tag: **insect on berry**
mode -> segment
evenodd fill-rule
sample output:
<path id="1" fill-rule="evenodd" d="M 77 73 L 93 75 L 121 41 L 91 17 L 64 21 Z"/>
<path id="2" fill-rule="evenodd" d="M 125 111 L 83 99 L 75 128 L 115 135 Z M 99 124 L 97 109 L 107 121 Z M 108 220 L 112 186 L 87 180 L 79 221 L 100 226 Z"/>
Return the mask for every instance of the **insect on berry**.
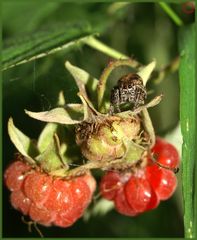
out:
<path id="1" fill-rule="evenodd" d="M 115 109 L 119 112 L 120 112 L 120 105 L 126 103 L 132 103 L 134 104 L 133 109 L 135 109 L 141 105 L 144 104 L 144 100 L 145 100 L 147 96 L 147 92 L 142 79 L 138 74 L 134 73 L 130 73 L 128 74 L 123 76 L 118 80 L 118 84 L 111 90 L 111 96 L 110 103 L 111 101 L 110 111 L 111 115 L 113 113 Z"/>

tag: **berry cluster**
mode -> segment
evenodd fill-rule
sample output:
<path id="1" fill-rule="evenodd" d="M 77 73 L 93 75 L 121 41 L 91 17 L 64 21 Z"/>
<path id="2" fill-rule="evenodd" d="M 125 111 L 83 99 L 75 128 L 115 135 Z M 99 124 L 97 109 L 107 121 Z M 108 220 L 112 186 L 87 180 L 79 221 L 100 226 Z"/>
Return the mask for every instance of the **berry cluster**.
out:
<path id="1" fill-rule="evenodd" d="M 22 161 L 17 160 L 10 165 L 7 169 L 4 176 L 6 185 L 11 192 L 11 203 L 14 208 L 19 210 L 25 215 L 29 215 L 32 220 L 46 226 L 55 225 L 61 227 L 67 227 L 72 225 L 76 220 L 82 216 L 89 203 L 91 202 L 92 196 L 96 186 L 95 180 L 91 175 L 87 174 L 70 180 L 66 180 L 58 178 L 54 178 L 51 176 L 33 168 Z"/>
<path id="2" fill-rule="evenodd" d="M 177 168 L 179 164 L 179 157 L 177 152 L 175 148 L 170 144 L 159 138 L 158 137 L 156 143 L 151 152 L 156 155 L 158 164 L 165 166 L 167 168 L 163 168 L 154 163 L 150 158 L 147 165 L 144 169 L 139 169 L 134 172 L 136 173 L 123 173 L 110 171 L 105 174 L 101 181 L 100 186 L 100 191 L 103 197 L 109 200 L 114 201 L 115 207 L 118 212 L 124 215 L 135 216 L 143 212 L 156 208 L 159 204 L 161 200 L 166 200 L 171 197 L 175 190 L 177 185 L 177 180 L 175 174 L 170 168 Z"/>
<path id="3" fill-rule="evenodd" d="M 69 227 L 78 219 L 83 215 L 85 210 L 91 201 L 94 192 L 96 187 L 96 183 L 93 177 L 89 174 L 82 175 L 68 180 L 61 178 L 54 178 L 51 174 L 43 173 L 38 167 L 34 169 L 19 157 L 7 169 L 4 176 L 6 185 L 11 192 L 11 203 L 14 208 L 20 211 L 25 215 L 29 215 L 32 220 L 40 224 L 47 226 L 55 225 L 61 227 Z M 108 171 L 101 180 L 100 185 L 100 191 L 103 197 L 114 202 L 116 210 L 123 215 L 134 216 L 146 211 L 156 208 L 159 204 L 161 200 L 166 200 L 171 197 L 175 190 L 177 185 L 177 180 L 174 172 L 169 169 L 177 168 L 179 164 L 179 157 L 175 148 L 170 144 L 159 138 L 157 138 L 155 146 L 151 150 L 157 159 L 157 164 L 149 157 L 146 167 L 137 169 L 133 172 L 122 172 Z"/>

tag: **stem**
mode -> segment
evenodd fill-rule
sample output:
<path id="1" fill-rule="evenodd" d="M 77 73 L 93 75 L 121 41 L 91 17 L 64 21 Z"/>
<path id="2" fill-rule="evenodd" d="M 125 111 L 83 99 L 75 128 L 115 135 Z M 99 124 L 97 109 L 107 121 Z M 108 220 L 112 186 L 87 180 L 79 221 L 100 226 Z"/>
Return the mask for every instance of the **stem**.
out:
<path id="1" fill-rule="evenodd" d="M 167 3 L 163 2 L 159 2 L 159 4 L 161 7 L 166 13 L 174 22 L 177 26 L 181 26 L 183 25 L 183 21 L 182 20 L 172 9 Z"/>
<path id="2" fill-rule="evenodd" d="M 103 161 L 95 161 L 89 162 L 85 164 L 70 170 L 65 173 L 64 171 L 64 176 L 62 175 L 63 177 L 67 179 L 68 178 L 79 176 L 84 174 L 88 172 L 92 169 L 98 169 L 107 170 L 116 166 L 119 164 L 123 163 L 125 166 L 125 163 L 123 159 L 121 158 L 122 159 L 118 159 L 111 161 L 107 162 Z"/>
<path id="3" fill-rule="evenodd" d="M 87 38 L 83 41 L 83 42 L 89 46 L 113 58 L 118 59 L 128 59 L 129 57 L 123 54 L 112 48 L 111 48 L 105 44 L 98 40 L 92 36 L 91 36 Z"/>

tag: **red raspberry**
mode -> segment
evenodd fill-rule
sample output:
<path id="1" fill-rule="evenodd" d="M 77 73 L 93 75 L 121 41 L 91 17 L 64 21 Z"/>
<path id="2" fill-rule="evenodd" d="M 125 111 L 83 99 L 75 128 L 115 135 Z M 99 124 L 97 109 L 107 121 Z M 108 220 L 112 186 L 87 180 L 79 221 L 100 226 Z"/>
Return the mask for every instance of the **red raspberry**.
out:
<path id="1" fill-rule="evenodd" d="M 162 169 L 156 165 L 149 165 L 151 166 L 147 166 L 146 169 L 146 177 L 151 185 L 153 189 L 156 189 L 161 181 L 162 173 Z"/>
<path id="2" fill-rule="evenodd" d="M 61 211 L 66 210 L 68 211 L 74 207 L 73 204 L 73 200 L 70 187 L 70 183 L 67 181 L 66 181 L 59 179 L 55 179 L 51 185 L 50 187 L 50 191 L 44 204 L 43 204 L 45 208 L 51 211 Z"/>
<path id="3" fill-rule="evenodd" d="M 177 180 L 175 175 L 172 171 L 164 169 L 160 169 L 162 170 L 161 180 L 158 184 L 158 186 L 154 189 L 157 195 L 159 196 L 160 200 L 166 200 L 172 196 L 176 188 L 177 184 Z"/>
<path id="4" fill-rule="evenodd" d="M 83 179 L 89 187 L 92 194 L 95 190 L 96 188 L 96 182 L 92 176 L 91 174 L 85 174 L 87 175 L 83 175 Z"/>
<path id="5" fill-rule="evenodd" d="M 139 213 L 133 209 L 128 202 L 123 189 L 121 189 L 117 194 L 115 198 L 115 207 L 118 212 L 124 215 L 129 216 L 135 216 Z"/>
<path id="6" fill-rule="evenodd" d="M 131 207 L 137 212 L 142 212 L 147 208 L 149 203 L 152 196 L 151 193 L 152 193 L 150 184 L 149 183 L 147 179 L 136 176 L 132 176 L 126 184 L 124 189 L 127 200 Z"/>
<path id="7" fill-rule="evenodd" d="M 176 188 L 177 182 L 176 177 L 173 171 L 160 167 L 154 163 L 151 159 L 148 159 L 147 166 L 140 170 L 136 169 L 135 174 L 129 173 L 107 172 L 101 180 L 100 186 L 100 190 L 103 197 L 109 200 L 114 200 L 116 210 L 120 213 L 124 215 L 131 216 L 135 216 L 143 212 L 156 208 L 159 204 L 161 200 L 165 200 L 171 197 L 174 192 Z M 170 144 L 158 138 L 154 147 L 151 151 L 158 155 L 158 162 L 168 167 L 172 168 L 176 168 L 179 163 L 179 159 L 178 154 L 175 148 Z"/>
<path id="8" fill-rule="evenodd" d="M 45 173 L 41 173 L 38 169 L 33 169 L 25 163 L 18 161 L 11 164 L 5 172 L 5 182 L 8 188 L 12 190 L 11 197 L 11 202 L 12 206 L 26 215 L 29 215 L 32 220 L 46 226 L 55 225 L 62 227 L 67 227 L 73 224 L 77 219 L 81 217 L 91 200 L 96 187 L 96 183 L 93 177 L 89 174 L 71 179 L 72 180 L 60 179 L 61 178 L 54 179 L 49 175 Z"/>
<path id="9" fill-rule="evenodd" d="M 111 200 L 115 198 L 117 191 L 121 189 L 122 187 L 121 178 L 119 173 L 117 172 L 113 172 L 111 171 L 106 173 L 101 180 L 100 185 L 100 191 L 103 197 L 109 200 Z"/>
<path id="10" fill-rule="evenodd" d="M 69 185 L 67 189 L 70 195 L 71 199 L 69 202 L 70 204 L 68 207 L 63 209 L 57 213 L 56 219 L 54 224 L 58 226 L 65 227 L 67 227 L 71 225 L 79 218 L 83 215 L 84 211 L 87 207 L 91 200 L 93 192 L 94 192 L 96 186 L 95 181 L 91 176 L 92 175 L 83 175 L 85 176 L 78 177 L 72 180 L 68 181 Z"/>
<path id="11" fill-rule="evenodd" d="M 11 198 L 10 196 L 12 206 L 16 209 L 21 211 L 24 215 L 27 215 L 29 211 L 31 204 L 32 203 L 30 199 L 26 197 L 22 191 L 20 190 L 16 191 L 13 191 L 11 194 Z"/>
<path id="12" fill-rule="evenodd" d="M 52 181 L 52 177 L 46 174 L 35 171 L 28 175 L 27 175 L 24 181 L 24 187 L 23 187 L 25 195 L 30 199 L 37 205 L 41 205 L 45 202 L 48 197 L 51 190 Z"/>
<path id="13" fill-rule="evenodd" d="M 151 188 L 151 198 L 145 210 L 146 211 L 154 209 L 158 206 L 160 202 L 160 198 L 158 196 L 155 192 L 153 188 Z"/>
<path id="14" fill-rule="evenodd" d="M 157 156 L 157 161 L 165 166 L 172 168 L 177 168 L 179 165 L 180 160 L 179 155 L 175 147 L 171 144 L 165 141 L 165 140 L 158 137 L 157 136 L 156 142 L 154 146 L 151 151 Z"/>
<path id="15" fill-rule="evenodd" d="M 42 207 L 40 207 L 40 208 L 35 205 L 37 204 L 32 203 L 30 208 L 29 215 L 32 220 L 39 223 L 40 224 L 47 226 L 50 226 L 55 219 L 56 218 L 56 214 L 55 212 L 51 212 L 46 209 Z"/>
<path id="16" fill-rule="evenodd" d="M 54 225 L 61 227 L 65 227 L 63 228 L 68 227 L 72 225 L 73 225 L 73 224 L 76 220 L 75 218 L 74 220 L 69 218 L 68 220 L 67 216 L 68 214 L 65 210 L 65 212 L 60 211 L 62 212 L 57 213 L 56 220 L 55 218 Z M 80 213 L 78 217 L 80 218 L 81 217 Z"/>
<path id="17" fill-rule="evenodd" d="M 71 183 L 70 187 L 74 203 L 75 203 L 75 209 L 78 210 L 86 208 L 89 203 L 90 203 L 91 199 L 91 195 L 92 193 L 89 186 L 88 185 L 85 180 L 87 180 L 82 176 L 77 178 L 76 178 L 71 181 Z"/>
<path id="18" fill-rule="evenodd" d="M 155 165 L 151 166 L 148 166 L 146 170 L 147 172 L 147 178 L 160 200 L 166 200 L 171 197 L 175 190 L 177 185 L 177 180 L 175 174 L 170 170 L 164 169 L 159 167 Z"/>
<path id="19" fill-rule="evenodd" d="M 25 173 L 31 169 L 31 167 L 25 163 L 21 161 L 16 161 L 9 165 L 9 166 L 6 170 L 4 176 L 5 183 L 9 190 L 11 191 L 15 191 L 20 190 L 22 184 L 25 177 Z"/>

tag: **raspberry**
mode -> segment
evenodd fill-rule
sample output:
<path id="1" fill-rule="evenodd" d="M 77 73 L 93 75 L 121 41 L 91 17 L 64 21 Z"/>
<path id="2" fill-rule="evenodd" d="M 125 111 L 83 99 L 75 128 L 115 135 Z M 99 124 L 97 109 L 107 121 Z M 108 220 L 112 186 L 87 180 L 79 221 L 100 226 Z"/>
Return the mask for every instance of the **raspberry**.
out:
<path id="1" fill-rule="evenodd" d="M 102 177 L 100 184 L 100 191 L 103 197 L 109 200 L 114 201 L 115 207 L 118 212 L 124 215 L 131 216 L 135 216 L 143 212 L 156 208 L 159 204 L 161 200 L 166 200 L 171 197 L 175 190 L 177 185 L 176 177 L 173 171 L 160 167 L 153 162 L 149 157 L 146 165 L 140 169 L 135 169 L 134 173 L 108 172 Z M 177 167 L 179 163 L 179 159 L 178 154 L 175 148 L 170 144 L 159 138 L 158 138 L 154 147 L 153 147 L 152 151 L 158 155 L 158 161 L 167 167 L 173 168 Z"/>
<path id="2" fill-rule="evenodd" d="M 23 162 L 21 161 L 16 161 L 11 164 L 10 165 L 6 170 L 4 176 L 5 183 L 9 190 L 11 191 L 15 191 L 20 190 L 22 184 L 25 177 L 25 173 L 31 169 L 31 167 Z"/>
<path id="3" fill-rule="evenodd" d="M 156 188 L 158 187 L 160 182 L 161 182 L 162 173 L 162 169 L 156 165 L 150 165 L 152 166 L 147 166 L 146 169 L 146 177 L 154 190 Z"/>
<path id="4" fill-rule="evenodd" d="M 160 202 L 160 198 L 158 196 L 155 192 L 153 188 L 151 188 L 151 197 L 149 202 L 145 210 L 146 211 L 154 209 L 158 206 Z"/>
<path id="5" fill-rule="evenodd" d="M 54 224 L 58 226 L 65 227 L 71 226 L 75 221 L 83 215 L 84 211 L 87 207 L 91 200 L 93 192 L 94 192 L 96 186 L 95 181 L 91 176 L 92 175 L 83 175 L 85 176 L 78 177 L 72 180 L 68 181 L 67 193 L 69 192 L 71 198 L 68 202 L 69 204 L 66 209 L 65 205 L 66 206 L 64 203 L 64 208 L 63 210 L 58 212 Z"/>
<path id="6" fill-rule="evenodd" d="M 11 196 L 11 203 L 14 208 L 20 211 L 25 215 L 28 215 L 34 221 L 45 226 L 55 225 L 61 227 L 67 227 L 72 225 L 76 220 L 82 216 L 85 210 L 91 201 L 93 193 L 96 187 L 96 183 L 93 177 L 89 174 L 88 174 L 68 180 L 59 178 L 54 179 L 49 174 L 43 173 L 38 169 L 33 169 L 25 163 L 18 161 L 16 161 L 9 166 L 5 173 L 5 182 L 8 188 L 12 191 Z"/>
<path id="7" fill-rule="evenodd" d="M 143 212 L 147 207 L 150 201 L 152 195 L 151 194 L 151 188 L 149 183 L 148 180 L 140 177 L 132 176 L 126 184 L 125 187 L 125 194 L 128 202 L 133 209 L 137 212 Z"/>
<path id="8" fill-rule="evenodd" d="M 57 212 L 56 220 L 55 218 L 54 225 L 61 227 L 65 227 L 63 228 L 68 227 L 74 224 L 72 223 L 75 222 L 76 219 L 72 220 L 74 219 L 71 220 L 67 218 L 68 213 L 66 212 L 59 212 L 58 214 Z M 78 216 L 81 217 L 81 215 Z"/>
<path id="9" fill-rule="evenodd" d="M 103 197 L 109 200 L 110 200 L 114 199 L 118 190 L 122 187 L 122 183 L 121 182 L 119 173 L 115 172 L 107 172 L 102 179 L 100 183 L 100 191 Z"/>
<path id="10" fill-rule="evenodd" d="M 160 200 L 165 200 L 171 197 L 175 190 L 177 185 L 177 182 L 175 174 L 170 170 L 164 169 L 159 167 L 155 165 L 151 166 L 148 166 L 146 170 L 147 178 L 158 196 Z"/>
<path id="11" fill-rule="evenodd" d="M 30 198 L 34 203 L 38 205 L 42 205 L 45 202 L 49 195 L 51 189 L 52 181 L 52 177 L 49 176 L 45 174 L 39 173 L 41 172 L 34 171 L 34 172 L 28 175 L 27 176 L 24 181 L 24 192 L 28 198 Z"/>
<path id="12" fill-rule="evenodd" d="M 177 180 L 175 175 L 172 171 L 164 169 L 161 169 L 162 173 L 161 175 L 161 179 L 159 183 L 158 182 L 158 186 L 154 189 L 156 193 L 160 199 L 161 200 L 166 200 L 172 196 L 176 188 L 177 184 Z"/>
<path id="13" fill-rule="evenodd" d="M 179 160 L 179 155 L 175 147 L 171 144 L 162 139 L 157 137 L 156 142 L 156 143 L 152 149 L 152 152 L 156 154 L 157 158 L 157 161 L 165 166 L 172 168 L 176 168 L 179 166 L 180 158 Z"/>
<path id="14" fill-rule="evenodd" d="M 91 174 L 87 174 L 83 176 L 83 179 L 89 187 L 92 194 L 95 190 L 96 188 L 96 182 L 92 176 Z"/>
<path id="15" fill-rule="evenodd" d="M 33 203 L 30 208 L 29 215 L 32 220 L 46 226 L 50 226 L 53 221 L 54 219 L 55 221 L 56 214 L 47 210 L 46 209 L 41 207 L 42 208 L 37 207 L 36 204 Z"/>
<path id="16" fill-rule="evenodd" d="M 70 183 L 66 181 L 64 181 L 60 179 L 55 179 L 51 185 L 50 188 L 50 192 L 44 204 L 43 204 L 48 210 L 53 211 L 60 211 L 65 210 L 69 211 L 69 209 L 73 208 L 73 201 L 70 188 Z"/>
<path id="17" fill-rule="evenodd" d="M 11 198 L 10 196 L 12 206 L 16 209 L 20 210 L 24 215 L 27 215 L 29 211 L 30 205 L 31 207 L 31 200 L 25 196 L 23 192 L 19 190 L 17 191 L 13 191 L 11 194 Z"/>
<path id="18" fill-rule="evenodd" d="M 91 200 L 91 191 L 89 187 L 85 181 L 84 182 L 84 177 L 82 176 L 83 177 L 79 177 L 72 180 L 70 187 L 73 199 L 75 205 L 75 209 L 78 210 L 86 208 L 89 203 Z"/>
<path id="19" fill-rule="evenodd" d="M 124 215 L 129 216 L 135 216 L 139 213 L 133 209 L 129 204 L 126 197 L 123 189 L 121 189 L 118 193 L 115 198 L 115 207 L 118 212 Z"/>

